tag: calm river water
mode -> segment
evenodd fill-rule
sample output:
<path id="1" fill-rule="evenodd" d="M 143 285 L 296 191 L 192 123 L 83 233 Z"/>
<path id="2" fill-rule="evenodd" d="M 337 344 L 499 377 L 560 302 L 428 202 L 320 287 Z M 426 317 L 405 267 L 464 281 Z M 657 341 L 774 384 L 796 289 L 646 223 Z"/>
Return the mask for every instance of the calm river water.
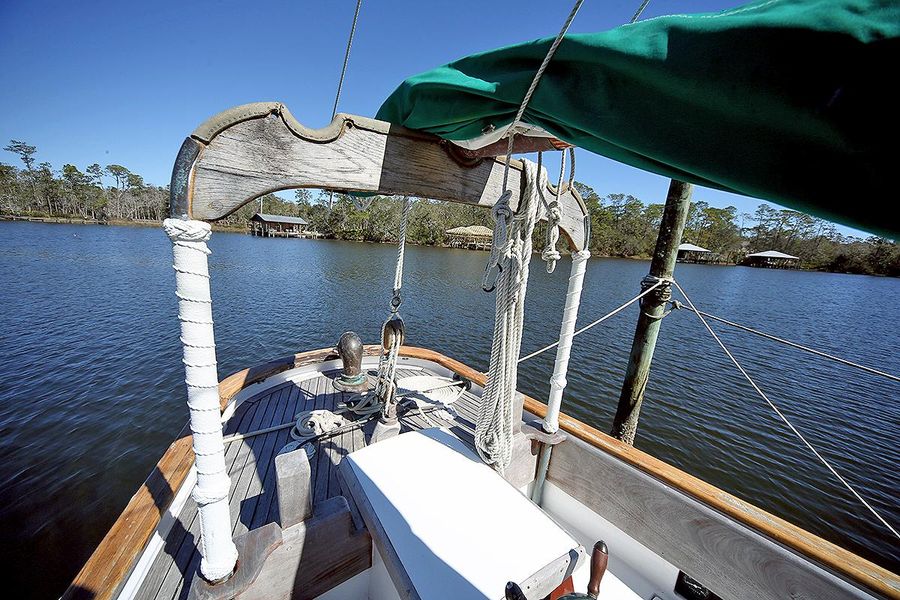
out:
<path id="1" fill-rule="evenodd" d="M 5 587 L 38 597 L 58 596 L 89 555 L 187 419 L 170 245 L 161 229 L 0 223 L 0 563 Z M 742 379 L 692 314 L 681 310 L 664 320 L 638 433 L 637 446 L 693 474 L 896 571 L 900 570 L 900 546 L 802 446 Z M 220 376 L 285 354 L 333 345 L 342 331 L 353 328 L 369 343 L 376 342 L 389 298 L 395 258 L 393 246 L 322 241 L 262 239 L 216 232 L 211 240 L 211 268 Z M 900 525 L 900 447 L 900 384 L 722 327 L 717 327 L 740 361 L 799 428 L 894 526 Z M 899 373 L 900 280 L 846 275 L 679 264 L 675 274 L 700 308 L 892 373 Z M 410 344 L 433 348 L 484 371 L 488 365 L 494 297 L 479 290 L 486 253 L 414 247 L 407 250 L 403 309 Z M 563 411 L 606 431 L 611 425 L 637 312 L 634 307 L 576 339 Z M 587 323 L 634 295 L 648 268 L 647 262 L 595 258 L 589 264 L 579 324 Z M 565 260 L 552 276 L 535 260 L 528 294 L 523 354 L 557 339 L 569 261 Z M 522 365 L 519 388 L 527 394 L 546 399 L 553 351 Z"/>

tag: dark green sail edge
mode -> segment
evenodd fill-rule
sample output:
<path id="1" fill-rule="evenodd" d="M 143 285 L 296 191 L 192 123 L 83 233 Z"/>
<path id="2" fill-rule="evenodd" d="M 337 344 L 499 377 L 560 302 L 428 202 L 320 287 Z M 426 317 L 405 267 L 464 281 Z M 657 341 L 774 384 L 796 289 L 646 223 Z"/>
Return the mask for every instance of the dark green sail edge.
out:
<path id="1" fill-rule="evenodd" d="M 769 0 L 718 13 L 659 17 L 599 33 L 568 35 L 560 45 L 525 112 L 524 121 L 538 125 L 564 141 L 644 170 L 709 187 L 767 200 L 894 239 L 900 231 L 896 174 L 900 169 L 900 103 L 896 83 L 900 67 L 900 2 L 892 0 Z M 552 39 L 546 38 L 473 55 L 405 80 L 378 110 L 377 118 L 456 141 L 476 138 L 489 128 L 509 125 Z"/>

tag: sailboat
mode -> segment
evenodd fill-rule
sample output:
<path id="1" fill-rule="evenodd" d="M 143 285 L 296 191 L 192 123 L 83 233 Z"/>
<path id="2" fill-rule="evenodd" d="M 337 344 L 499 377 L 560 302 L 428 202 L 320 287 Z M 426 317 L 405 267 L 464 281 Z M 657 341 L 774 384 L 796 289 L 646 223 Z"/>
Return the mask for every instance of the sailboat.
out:
<path id="1" fill-rule="evenodd" d="M 900 9 L 896 3 L 855 0 L 769 0 L 714 14 L 659 17 L 598 34 L 561 35 L 468 57 L 405 81 L 373 118 L 339 113 L 325 129 L 307 129 L 281 103 L 254 103 L 219 112 L 187 137 L 174 162 L 167 233 L 172 241 L 190 424 L 170 446 L 63 596 L 67 598 L 539 599 L 900 598 L 899 576 L 631 446 L 662 312 L 669 300 L 680 237 L 693 183 L 773 200 L 877 232 L 897 234 L 874 204 L 888 191 L 897 152 L 887 131 L 898 124 L 879 79 L 897 65 Z M 335 332 L 335 347 L 307 350 L 218 378 L 207 259 L 210 224 L 266 193 L 296 187 L 405 197 L 396 273 L 381 340 L 363 341 L 353 332 Z M 571 180 L 550 183 L 543 164 L 511 158 L 515 153 L 566 151 L 574 145 L 673 178 L 650 272 L 634 300 L 641 313 L 613 437 L 565 414 L 563 400 L 590 237 L 590 216 Z M 436 350 L 407 346 L 401 313 L 404 233 L 412 197 L 473 204 L 491 211 L 497 224 L 483 288 L 497 298 L 490 367 L 486 375 Z M 542 254 L 550 269 L 567 260 L 556 246 L 565 243 L 572 258 L 556 353 L 546 403 L 519 393 L 515 385 L 534 226 L 543 219 L 551 232 Z"/>

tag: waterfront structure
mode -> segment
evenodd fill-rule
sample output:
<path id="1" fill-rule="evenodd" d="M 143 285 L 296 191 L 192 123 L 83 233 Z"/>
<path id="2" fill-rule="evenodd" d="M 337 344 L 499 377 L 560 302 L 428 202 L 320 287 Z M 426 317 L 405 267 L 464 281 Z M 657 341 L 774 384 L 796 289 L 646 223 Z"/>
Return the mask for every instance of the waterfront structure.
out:
<path id="1" fill-rule="evenodd" d="M 455 248 L 464 248 L 478 250 L 489 250 L 492 242 L 493 231 L 485 226 L 479 225 L 469 225 L 471 226 L 456 227 L 445 231 L 448 238 L 448 246 Z"/>
<path id="2" fill-rule="evenodd" d="M 748 266 L 766 268 L 792 269 L 799 267 L 799 257 L 787 254 L 779 251 L 771 250 L 749 254 L 745 257 L 742 263 Z"/>
<path id="3" fill-rule="evenodd" d="M 250 235 L 269 237 L 305 237 L 304 228 L 308 226 L 308 222 L 300 217 L 296 217 L 280 215 L 274 215 L 262 213 L 255 213 L 250 220 Z"/>
<path id="4" fill-rule="evenodd" d="M 698 263 L 699 262 L 709 262 L 711 251 L 697 245 L 689 243 L 681 243 L 678 247 L 678 254 L 677 258 L 678 262 Z"/>

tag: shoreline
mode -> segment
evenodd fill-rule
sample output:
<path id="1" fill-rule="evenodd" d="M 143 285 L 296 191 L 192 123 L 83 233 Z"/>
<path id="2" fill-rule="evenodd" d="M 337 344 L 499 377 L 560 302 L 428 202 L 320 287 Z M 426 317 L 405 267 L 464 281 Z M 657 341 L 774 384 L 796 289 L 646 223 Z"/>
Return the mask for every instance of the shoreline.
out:
<path id="1" fill-rule="evenodd" d="M 55 225 L 60 224 L 158 228 L 162 228 L 162 221 L 140 220 L 122 220 L 118 219 L 103 221 L 73 217 L 55 217 L 0 214 L 0 222 L 24 222 Z M 799 267 L 791 269 L 772 269 L 772 270 L 795 271 L 814 273 L 829 273 L 849 275 L 863 275 L 882 278 L 891 278 L 887 275 L 834 271 Z M 348 242 L 364 244 L 396 244 L 396 241 L 382 242 L 363 240 L 336 238 L 320 237 L 316 238 L 301 238 L 308 239 Z M 592 258 L 599 258 L 640 261 L 651 261 L 651 256 L 612 256 L 592 253 Z M 246 228 L 222 226 L 212 223 L 212 231 L 224 233 L 249 234 Z M 745 265 L 734 263 L 706 263 L 682 262 L 678 264 L 701 264 L 705 266 L 720 267 L 740 267 Z M 425 244 L 417 244 L 413 242 L 406 242 L 411 245 L 432 248 L 453 249 L 448 246 Z M 534 254 L 541 253 L 535 249 Z M 479 250 L 467 250 L 486 252 Z"/>

